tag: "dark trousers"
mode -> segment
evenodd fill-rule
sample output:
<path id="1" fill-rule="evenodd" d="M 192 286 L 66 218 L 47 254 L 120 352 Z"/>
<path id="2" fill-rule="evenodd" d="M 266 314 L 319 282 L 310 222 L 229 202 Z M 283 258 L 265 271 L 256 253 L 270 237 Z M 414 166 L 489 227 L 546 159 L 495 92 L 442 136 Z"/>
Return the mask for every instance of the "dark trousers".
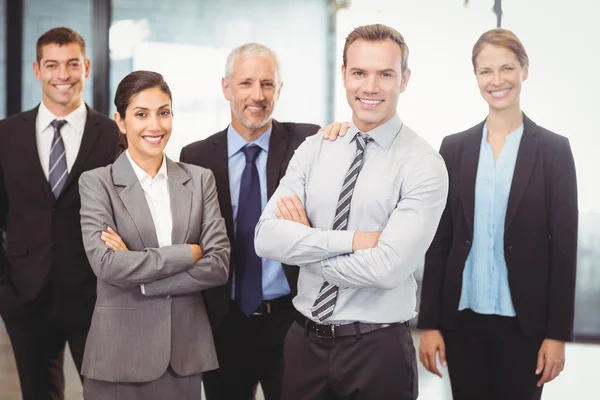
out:
<path id="1" fill-rule="evenodd" d="M 270 314 L 246 316 L 242 313 L 236 303 L 232 301 L 227 316 L 214 332 L 214 337 L 219 365 L 219 369 L 203 373 L 203 382 L 206 396 L 208 400 L 243 400 L 254 399 L 257 386 L 260 382 L 266 400 L 281 400 L 281 384 L 283 361 L 283 343 L 287 332 L 293 320 L 293 306 L 291 302 L 292 296 L 286 296 Z"/>
<path id="2" fill-rule="evenodd" d="M 528 337 L 523 334 L 515 318 L 492 315 L 480 315 L 468 309 L 458 313 L 457 328 L 443 332 L 450 378 L 454 400 L 539 400 L 543 389 L 536 386 L 540 376 L 535 375 L 537 357 L 543 338 L 539 337 Z"/>
<path id="3" fill-rule="evenodd" d="M 416 356 L 410 329 L 405 325 L 397 325 L 359 336 L 349 336 L 333 338 L 319 338 L 315 334 L 307 332 L 300 324 L 294 322 L 285 340 L 284 353 L 283 400 L 336 400 L 340 399 L 367 400 L 383 399 L 398 400 L 415 400 L 418 395 L 418 385 Z"/>
<path id="4" fill-rule="evenodd" d="M 61 314 L 56 308 L 49 291 L 45 290 L 36 301 L 37 306 L 31 309 L 27 314 L 19 315 L 4 314 L 2 315 L 12 346 L 18 372 L 23 400 L 58 400 L 64 398 L 65 381 L 63 371 L 63 366 L 65 346 L 68 343 L 77 371 L 81 370 L 84 350 L 91 317 L 81 321 L 76 321 L 74 316 Z"/>

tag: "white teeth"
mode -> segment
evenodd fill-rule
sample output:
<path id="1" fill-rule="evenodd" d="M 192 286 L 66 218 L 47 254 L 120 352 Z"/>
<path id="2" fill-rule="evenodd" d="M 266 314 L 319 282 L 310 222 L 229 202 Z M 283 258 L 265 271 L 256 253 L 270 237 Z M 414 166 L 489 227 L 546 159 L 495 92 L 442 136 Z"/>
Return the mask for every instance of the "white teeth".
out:
<path id="1" fill-rule="evenodd" d="M 252 109 L 250 110 L 255 110 L 257 111 L 262 110 L 262 107 L 254 106 L 248 106 L 248 108 Z"/>
<path id="2" fill-rule="evenodd" d="M 72 85 L 56 85 L 56 87 L 60 90 L 64 90 L 68 89 L 72 87 Z"/>
<path id="3" fill-rule="evenodd" d="M 504 89 L 506 90 L 499 91 L 495 91 L 491 92 L 491 95 L 496 98 L 500 98 L 506 95 L 510 90 L 511 89 Z"/>
<path id="4" fill-rule="evenodd" d="M 145 136 L 144 139 L 152 143 L 158 143 L 160 142 L 162 138 L 161 136 L 155 137 L 153 137 Z"/>
<path id="5" fill-rule="evenodd" d="M 360 101 L 366 104 L 373 105 L 379 104 L 382 101 L 380 100 L 372 100 L 360 99 Z"/>

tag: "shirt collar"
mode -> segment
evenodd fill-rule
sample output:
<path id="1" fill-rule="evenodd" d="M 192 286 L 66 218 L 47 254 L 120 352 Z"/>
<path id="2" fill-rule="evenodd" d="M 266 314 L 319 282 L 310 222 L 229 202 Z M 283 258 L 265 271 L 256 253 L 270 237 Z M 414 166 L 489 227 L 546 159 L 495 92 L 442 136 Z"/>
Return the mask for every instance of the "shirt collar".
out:
<path id="1" fill-rule="evenodd" d="M 402 129 L 403 123 L 397 113 L 390 120 L 379 126 L 367 132 L 361 132 L 368 134 L 380 147 L 386 147 Z M 345 135 L 349 137 L 349 142 L 351 142 L 360 130 L 355 126 L 353 119 L 349 129 L 350 135 Z"/>
<path id="2" fill-rule="evenodd" d="M 152 181 L 153 179 L 150 175 L 141 168 L 131 157 L 128 148 L 126 152 L 127 157 L 133 169 L 136 176 L 141 183 L 149 180 Z M 163 158 L 161 166 L 154 180 L 160 176 L 161 176 L 168 180 L 167 168 L 166 157 L 163 152 Z"/>
<path id="3" fill-rule="evenodd" d="M 506 142 L 510 144 L 514 142 L 520 143 L 520 141 L 523 135 L 524 131 L 524 124 L 521 124 L 518 128 L 510 133 L 506 136 Z M 487 122 L 486 122 L 483 127 L 482 143 L 487 142 L 488 130 L 487 126 Z"/>
<path id="4" fill-rule="evenodd" d="M 270 137 L 272 133 L 273 126 L 272 121 L 269 127 L 259 138 L 252 142 L 249 142 L 245 139 L 235 130 L 231 124 L 229 126 L 227 130 L 227 138 L 228 154 L 228 158 L 241 151 L 241 149 L 250 144 L 254 144 L 258 146 L 263 150 L 268 153 Z"/>
<path id="5" fill-rule="evenodd" d="M 87 109 L 83 100 L 79 107 L 72 111 L 71 113 L 64 117 L 57 117 L 46 107 L 43 101 L 39 105 L 37 120 L 41 131 L 47 128 L 53 120 L 65 120 L 78 134 L 82 134 L 84 130 L 87 116 Z"/>

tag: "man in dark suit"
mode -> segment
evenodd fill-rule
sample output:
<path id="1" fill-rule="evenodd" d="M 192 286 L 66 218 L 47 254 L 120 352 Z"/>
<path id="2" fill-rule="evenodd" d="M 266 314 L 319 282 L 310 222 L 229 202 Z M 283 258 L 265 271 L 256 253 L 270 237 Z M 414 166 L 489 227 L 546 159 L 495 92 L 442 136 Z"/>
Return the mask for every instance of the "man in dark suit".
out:
<path id="1" fill-rule="evenodd" d="M 87 58 L 84 39 L 69 28 L 54 28 L 41 36 L 37 41 L 34 71 L 42 87 L 42 102 L 36 108 L 0 121 L 0 228 L 6 235 L 5 255 L 0 256 L 0 312 L 10 337 L 17 365 L 24 400 L 63 399 L 64 386 L 63 365 L 65 345 L 69 345 L 76 367 L 80 371 L 86 338 L 96 298 L 96 280 L 84 252 L 80 223 L 80 201 L 77 182 L 81 172 L 109 164 L 114 160 L 118 139 L 116 123 L 86 106 L 82 98 L 83 87 L 90 71 L 90 62 Z"/>
<path id="2" fill-rule="evenodd" d="M 208 400 L 246 400 L 253 397 L 259 381 L 267 400 L 280 399 L 283 340 L 293 320 L 292 298 L 296 293 L 298 268 L 258 257 L 254 251 L 254 228 L 267 201 L 277 187 L 295 150 L 307 137 L 319 131 L 319 126 L 310 124 L 281 123 L 272 119 L 272 113 L 282 85 L 278 59 L 271 50 L 262 45 L 250 43 L 234 49 L 228 57 L 226 65 L 226 77 L 222 79 L 223 92 L 231 107 L 231 124 L 224 130 L 205 139 L 186 146 L 181 153 L 181 161 L 198 165 L 212 170 L 215 176 L 221 211 L 226 223 L 228 235 L 232 245 L 230 276 L 227 284 L 204 292 L 213 330 L 220 369 L 203 374 L 205 390 Z"/>

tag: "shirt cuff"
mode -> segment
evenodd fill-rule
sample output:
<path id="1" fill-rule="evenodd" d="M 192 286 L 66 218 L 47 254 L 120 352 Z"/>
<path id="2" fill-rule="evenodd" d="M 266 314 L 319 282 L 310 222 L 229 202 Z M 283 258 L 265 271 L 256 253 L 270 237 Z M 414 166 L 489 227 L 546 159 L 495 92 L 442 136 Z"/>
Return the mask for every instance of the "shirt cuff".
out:
<path id="1" fill-rule="evenodd" d="M 354 230 L 328 230 L 327 233 L 327 250 L 329 254 L 329 258 L 344 254 L 352 253 L 352 247 L 353 239 L 355 232 Z"/>
<path id="2" fill-rule="evenodd" d="M 145 285 L 143 284 L 140 285 L 141 291 L 141 293 L 144 295 L 146 295 L 145 289 Z"/>

